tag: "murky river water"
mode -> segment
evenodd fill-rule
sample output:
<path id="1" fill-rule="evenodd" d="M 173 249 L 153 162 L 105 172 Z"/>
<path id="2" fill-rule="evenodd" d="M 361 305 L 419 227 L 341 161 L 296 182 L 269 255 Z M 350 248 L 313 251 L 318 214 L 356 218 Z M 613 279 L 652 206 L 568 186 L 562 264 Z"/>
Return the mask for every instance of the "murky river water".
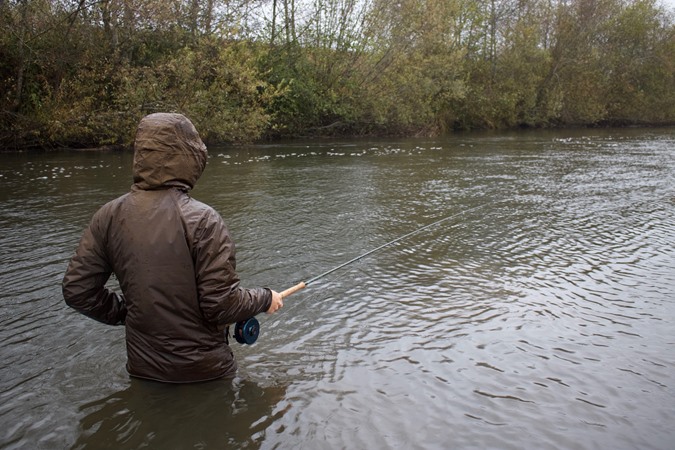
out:
<path id="1" fill-rule="evenodd" d="M 445 217 L 450 219 L 413 235 L 317 281 L 286 300 L 286 307 L 274 316 L 260 316 L 263 334 L 254 346 L 233 345 L 241 368 L 237 379 L 180 387 L 130 380 L 125 371 L 124 329 L 100 325 L 68 309 L 61 299 L 60 280 L 85 224 L 99 206 L 129 189 L 132 155 L 124 153 L 73 152 L 0 155 L 0 448 L 121 448 L 438 449 L 456 448 L 673 449 L 675 441 L 675 129 L 454 136 L 443 140 L 315 142 L 237 149 L 210 149 L 209 165 L 193 195 L 221 211 L 238 245 L 238 269 L 247 286 L 265 285 L 280 290 L 321 273 L 382 244 Z"/>

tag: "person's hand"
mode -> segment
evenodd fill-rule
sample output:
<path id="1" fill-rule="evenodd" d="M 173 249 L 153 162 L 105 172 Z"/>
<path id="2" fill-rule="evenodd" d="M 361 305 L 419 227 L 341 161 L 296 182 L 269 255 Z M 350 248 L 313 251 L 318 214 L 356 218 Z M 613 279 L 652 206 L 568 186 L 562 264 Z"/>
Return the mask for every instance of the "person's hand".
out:
<path id="1" fill-rule="evenodd" d="M 267 314 L 271 314 L 275 312 L 282 307 L 283 307 L 283 300 L 281 294 L 273 290 L 272 291 L 272 300 L 271 304 L 269 308 L 266 312 Z"/>

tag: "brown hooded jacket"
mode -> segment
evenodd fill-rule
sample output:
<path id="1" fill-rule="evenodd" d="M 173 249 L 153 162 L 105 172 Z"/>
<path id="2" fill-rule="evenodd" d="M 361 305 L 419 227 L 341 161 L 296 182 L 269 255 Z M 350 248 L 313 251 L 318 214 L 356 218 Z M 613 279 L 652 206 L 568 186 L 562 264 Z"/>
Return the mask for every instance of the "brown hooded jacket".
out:
<path id="1" fill-rule="evenodd" d="M 63 279 L 63 293 L 66 303 L 83 314 L 106 324 L 125 324 L 128 362 L 127 369 L 132 376 L 170 382 L 194 382 L 234 375 L 237 369 L 233 354 L 226 342 L 224 331 L 229 324 L 249 318 L 268 309 L 271 303 L 271 291 L 265 288 L 243 289 L 236 271 L 235 246 L 221 217 L 213 208 L 190 197 L 187 192 L 195 185 L 206 165 L 207 151 L 192 123 L 180 114 L 157 113 L 144 117 L 138 127 L 134 146 L 133 185 L 130 192 L 106 204 L 96 212 L 84 233 Z M 123 294 L 119 295 L 104 285 L 114 272 Z"/>

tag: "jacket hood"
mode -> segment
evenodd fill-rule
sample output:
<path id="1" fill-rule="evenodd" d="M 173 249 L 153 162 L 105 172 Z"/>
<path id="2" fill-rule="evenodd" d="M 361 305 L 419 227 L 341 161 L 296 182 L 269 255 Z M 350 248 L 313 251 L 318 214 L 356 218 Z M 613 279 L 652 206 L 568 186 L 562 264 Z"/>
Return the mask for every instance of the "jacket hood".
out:
<path id="1" fill-rule="evenodd" d="M 137 129 L 134 144 L 133 179 L 135 186 L 146 191 L 164 186 L 178 185 L 193 188 L 205 168 L 207 159 L 207 150 L 196 129 L 189 119 L 181 114 L 169 113 L 156 113 L 143 117 Z"/>

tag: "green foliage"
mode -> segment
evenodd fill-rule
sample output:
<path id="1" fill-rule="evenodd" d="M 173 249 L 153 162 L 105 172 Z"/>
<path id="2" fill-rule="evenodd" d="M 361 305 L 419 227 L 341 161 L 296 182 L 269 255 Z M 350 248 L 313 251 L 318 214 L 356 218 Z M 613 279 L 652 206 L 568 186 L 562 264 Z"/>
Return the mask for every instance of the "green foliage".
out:
<path id="1" fill-rule="evenodd" d="M 675 52 L 675 30 L 672 26 L 664 27 L 666 20 L 661 12 L 654 7 L 653 1 L 640 1 L 629 5 L 608 22 L 607 47 L 617 50 L 607 53 L 607 102 L 608 116 L 613 121 L 619 123 L 652 122 L 671 122 L 675 116 L 675 64 L 672 56 Z"/>
<path id="2" fill-rule="evenodd" d="M 458 129 L 613 124 L 675 124 L 675 28 L 673 17 L 652 0 L 406 0 L 330 0 L 316 1 L 272 0 L 274 16 L 255 15 L 255 2 L 210 2 L 104 0 L 97 2 L 25 1 L 0 3 L 0 148 L 129 144 L 140 117 L 154 111 L 178 111 L 190 116 L 208 142 L 239 142 L 286 136 L 342 134 L 436 134 Z"/>
<path id="3" fill-rule="evenodd" d="M 296 45 L 292 44 L 276 51 L 271 50 L 261 56 L 259 63 L 260 71 L 264 74 L 268 85 L 276 87 L 277 92 L 268 107 L 268 112 L 273 121 L 268 133 L 272 136 L 300 134 L 304 130 L 319 126 L 322 112 L 331 109 L 326 105 L 328 98 L 322 98 L 320 90 L 321 86 L 316 81 L 317 75 L 316 68 L 308 58 L 307 54 L 302 52 Z"/>
<path id="4" fill-rule="evenodd" d="M 209 45 L 200 45 L 196 51 L 186 49 L 180 53 L 167 72 L 174 74 L 174 86 L 167 90 L 182 103 L 180 109 L 194 119 L 208 141 L 233 142 L 250 141 L 260 138 L 269 125 L 269 118 L 265 107 L 277 96 L 276 88 L 259 79 L 254 62 L 256 58 L 255 50 L 244 43 L 232 43 L 226 46 L 212 41 Z M 187 98 L 185 93 L 192 93 Z M 185 86 L 185 81 L 191 85 Z"/>

